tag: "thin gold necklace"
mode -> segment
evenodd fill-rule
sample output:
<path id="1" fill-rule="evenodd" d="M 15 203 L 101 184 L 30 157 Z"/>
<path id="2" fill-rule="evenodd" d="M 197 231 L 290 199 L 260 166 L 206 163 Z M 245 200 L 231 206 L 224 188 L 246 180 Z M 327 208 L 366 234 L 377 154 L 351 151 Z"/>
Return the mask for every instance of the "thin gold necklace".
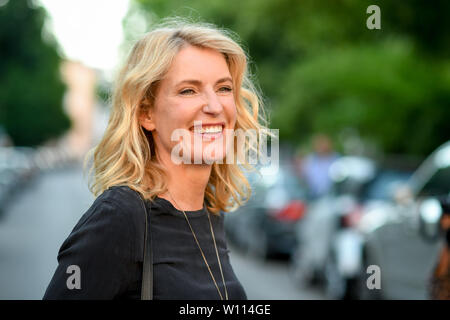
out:
<path id="1" fill-rule="evenodd" d="M 188 224 L 194 238 L 200 251 L 204 261 L 207 267 L 211 277 L 215 285 L 221 299 L 222 300 L 224 300 L 222 293 L 220 291 L 214 276 L 209 265 L 197 238 L 194 231 L 184 210 L 181 209 Z M 219 256 L 214 233 L 211 221 L 209 211 L 208 212 L 207 210 L 209 223 L 215 249 L 218 262 L 221 275 L 224 288 L 225 292 L 225 300 L 228 300 L 228 294 L 226 285 L 224 279 L 224 277 Z M 176 205 L 180 208 L 181 208 L 176 202 L 174 198 L 170 193 L 168 190 L 169 195 L 172 199 Z"/>

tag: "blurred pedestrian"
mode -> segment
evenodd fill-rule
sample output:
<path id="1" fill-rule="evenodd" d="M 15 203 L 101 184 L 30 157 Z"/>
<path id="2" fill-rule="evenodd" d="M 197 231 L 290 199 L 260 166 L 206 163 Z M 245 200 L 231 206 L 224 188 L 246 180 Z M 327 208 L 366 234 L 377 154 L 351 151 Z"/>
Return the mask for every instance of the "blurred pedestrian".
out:
<path id="1" fill-rule="evenodd" d="M 316 134 L 312 139 L 313 152 L 306 156 L 304 160 L 301 163 L 301 172 L 307 184 L 311 198 L 318 198 L 330 190 L 331 182 L 329 175 L 329 169 L 331 165 L 339 156 L 333 149 L 332 143 L 329 137 L 324 134 Z"/>
<path id="2" fill-rule="evenodd" d="M 442 215 L 439 222 L 440 229 L 445 236 L 445 242 L 439 256 L 439 260 L 434 268 L 431 278 L 430 285 L 430 298 L 434 300 L 450 300 L 450 195 L 440 199 L 442 210 Z"/>
<path id="3" fill-rule="evenodd" d="M 166 299 L 246 299 L 246 294 L 230 264 L 223 226 L 224 211 L 229 211 L 232 206 L 240 204 L 241 196 L 249 196 L 248 183 L 243 174 L 241 164 L 222 161 L 230 150 L 227 132 L 240 129 L 261 132 L 264 127 L 258 120 L 259 99 L 247 75 L 247 59 L 244 50 L 224 32 L 211 25 L 172 20 L 150 32 L 136 43 L 118 77 L 113 98 L 113 108 L 105 134 L 94 152 L 91 190 L 98 197 L 61 246 L 58 256 L 58 266 L 43 299 L 136 299 L 143 298 Z M 151 257 L 153 262 L 148 269 L 143 267 L 144 257 Z M 145 237 L 145 230 L 149 230 L 148 239 L 152 244 L 145 249 L 144 245 L 149 243 Z M 182 139 L 172 140 L 176 132 L 184 134 Z M 149 288 L 142 285 L 148 279 L 153 280 Z M 204 149 L 216 151 L 205 156 Z M 180 140 L 188 148 L 180 148 Z M 200 163 L 195 162 L 199 151 Z"/>

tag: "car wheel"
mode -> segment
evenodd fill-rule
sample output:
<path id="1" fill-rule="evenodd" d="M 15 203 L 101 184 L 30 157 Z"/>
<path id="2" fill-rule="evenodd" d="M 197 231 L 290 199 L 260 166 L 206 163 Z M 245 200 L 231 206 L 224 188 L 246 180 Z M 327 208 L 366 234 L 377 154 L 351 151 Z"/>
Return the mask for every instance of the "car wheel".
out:
<path id="1" fill-rule="evenodd" d="M 368 274 L 366 272 L 368 265 L 377 265 L 376 261 L 373 256 L 370 252 L 366 251 L 364 255 L 362 267 L 358 277 L 356 278 L 355 283 L 354 290 L 356 298 L 363 300 L 379 300 L 383 299 L 382 295 L 380 290 L 373 289 L 369 289 L 367 285 Z"/>
<path id="2" fill-rule="evenodd" d="M 313 284 L 314 276 L 314 271 L 311 267 L 307 265 L 306 260 L 302 255 L 300 249 L 296 249 L 291 257 L 290 268 L 290 274 L 294 282 L 300 289 L 304 289 L 309 287 Z"/>
<path id="3" fill-rule="evenodd" d="M 340 300 L 345 298 L 347 289 L 347 279 L 340 274 L 334 254 L 330 254 L 327 259 L 325 267 L 324 278 L 325 291 L 327 296 L 331 299 L 335 299 Z"/>
<path id="4" fill-rule="evenodd" d="M 261 230 L 253 230 L 248 240 L 247 250 L 247 254 L 260 260 L 266 260 L 268 256 L 269 252 L 268 251 L 268 238 L 265 232 Z"/>

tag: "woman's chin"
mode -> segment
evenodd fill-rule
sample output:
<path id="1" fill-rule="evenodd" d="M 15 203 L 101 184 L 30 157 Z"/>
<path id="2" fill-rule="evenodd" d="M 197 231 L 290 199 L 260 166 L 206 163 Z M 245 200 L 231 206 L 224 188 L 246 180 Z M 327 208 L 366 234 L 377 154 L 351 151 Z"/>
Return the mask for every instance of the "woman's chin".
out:
<path id="1" fill-rule="evenodd" d="M 216 140 L 196 142 L 192 141 L 190 144 L 186 144 L 184 140 L 172 148 L 172 161 L 178 164 L 212 164 L 216 162 L 221 163 L 226 163 L 228 151 L 233 151 L 232 143 L 233 139 L 226 139 L 220 138 Z M 233 158 L 230 154 L 229 158 Z"/>
<path id="2" fill-rule="evenodd" d="M 197 153 L 192 155 L 191 159 L 193 164 L 211 164 L 211 165 L 216 162 L 222 163 L 225 159 L 226 154 L 224 150 L 212 150 L 209 154 L 207 151 L 209 150 L 206 150 L 202 153 Z"/>

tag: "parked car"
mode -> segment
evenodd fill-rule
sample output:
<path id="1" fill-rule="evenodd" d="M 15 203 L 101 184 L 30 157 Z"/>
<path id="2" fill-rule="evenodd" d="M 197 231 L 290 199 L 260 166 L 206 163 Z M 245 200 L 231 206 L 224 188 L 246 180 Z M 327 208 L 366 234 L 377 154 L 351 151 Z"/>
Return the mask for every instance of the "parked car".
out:
<path id="1" fill-rule="evenodd" d="M 362 263 L 363 259 L 362 252 L 363 237 L 357 228 L 360 220 L 366 212 L 385 205 L 391 203 L 394 190 L 407 181 L 411 174 L 410 170 L 396 168 L 382 169 L 378 168 L 377 172 L 371 180 L 363 185 L 354 196 L 356 201 L 349 209 L 340 216 L 338 227 L 332 237 L 330 251 L 328 255 L 325 267 L 324 280 L 325 289 L 328 297 L 332 299 L 356 299 L 358 295 L 359 276 L 361 275 Z"/>
<path id="2" fill-rule="evenodd" d="M 333 162 L 329 171 L 332 187 L 328 193 L 308 205 L 308 209 L 302 222 L 296 230 L 297 245 L 291 259 L 291 272 L 296 283 L 303 287 L 318 282 L 324 282 L 325 273 L 335 233 L 341 228 L 342 221 L 349 218 L 354 214 L 358 214 L 359 202 L 358 195 L 366 184 L 374 178 L 376 171 L 375 161 L 364 157 L 344 156 Z"/>
<path id="3" fill-rule="evenodd" d="M 437 202 L 435 198 L 450 193 L 450 141 L 435 150 L 419 167 L 413 174 L 406 184 L 398 188 L 395 194 L 395 202 L 368 210 L 362 217 L 358 224 L 358 229 L 363 237 L 362 253 L 363 261 L 357 289 L 359 298 L 400 299 L 427 299 L 427 283 L 438 254 L 441 244 L 438 237 L 430 237 L 425 230 L 437 230 L 437 223 L 439 216 L 438 205 L 431 205 Z M 381 276 L 381 289 L 368 289 L 366 283 L 367 277 L 366 268 L 371 265 L 375 265 L 380 268 Z"/>
<path id="4" fill-rule="evenodd" d="M 302 218 L 306 207 L 305 198 L 306 192 L 297 177 L 291 165 L 284 164 L 276 171 L 271 167 L 264 167 L 259 170 L 260 174 L 256 173 L 251 174 L 249 178 L 252 188 L 252 196 L 246 204 L 234 212 L 227 213 L 225 228 L 230 241 L 250 254 L 262 258 L 266 258 L 275 254 L 281 254 L 290 255 L 296 244 L 295 227 Z"/>
<path id="5" fill-rule="evenodd" d="M 28 179 L 29 179 L 34 172 L 35 168 L 33 162 L 32 157 L 34 149 L 26 147 L 0 147 L 0 209 L 5 205 L 12 192 Z"/>

